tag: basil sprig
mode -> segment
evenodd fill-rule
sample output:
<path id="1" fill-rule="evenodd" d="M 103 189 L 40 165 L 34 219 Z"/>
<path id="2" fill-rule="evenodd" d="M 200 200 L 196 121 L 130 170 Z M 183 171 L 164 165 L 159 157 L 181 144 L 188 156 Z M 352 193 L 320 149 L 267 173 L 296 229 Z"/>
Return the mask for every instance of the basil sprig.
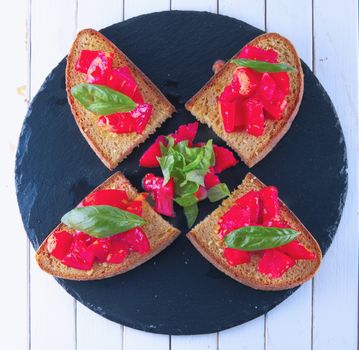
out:
<path id="1" fill-rule="evenodd" d="M 70 228 L 87 233 L 91 236 L 98 238 L 102 238 L 111 236 L 115 234 L 127 231 L 133 228 L 141 226 L 145 224 L 145 220 L 139 216 L 121 209 L 115 207 L 104 205 L 97 206 L 89 206 L 76 208 L 70 211 L 62 217 L 61 221 Z"/>
<path id="2" fill-rule="evenodd" d="M 286 244 L 294 240 L 299 233 L 293 229 L 285 228 L 268 227 L 258 226 L 247 226 L 240 228 L 233 231 L 224 238 L 225 243 L 228 247 L 246 251 L 251 251 L 275 248 Z"/>
<path id="3" fill-rule="evenodd" d="M 230 195 L 230 192 L 226 184 L 224 183 L 219 183 L 211 188 L 207 191 L 207 195 L 210 202 L 215 202 L 220 200 Z"/>
<path id="4" fill-rule="evenodd" d="M 90 84 L 82 83 L 72 87 L 71 94 L 80 102 L 83 107 L 92 112 L 99 115 L 107 115 L 118 112 L 127 112 L 131 111 L 137 107 L 136 103 L 129 97 L 119 92 L 105 86 L 94 84 Z"/>
<path id="5" fill-rule="evenodd" d="M 239 59 L 233 59 L 229 62 L 236 64 L 238 66 L 240 66 L 250 68 L 258 72 L 264 73 L 265 72 L 273 72 L 271 73 L 280 72 L 287 72 L 294 71 L 295 69 L 285 63 L 271 63 L 263 61 L 254 60 L 250 59 L 241 58 Z"/>

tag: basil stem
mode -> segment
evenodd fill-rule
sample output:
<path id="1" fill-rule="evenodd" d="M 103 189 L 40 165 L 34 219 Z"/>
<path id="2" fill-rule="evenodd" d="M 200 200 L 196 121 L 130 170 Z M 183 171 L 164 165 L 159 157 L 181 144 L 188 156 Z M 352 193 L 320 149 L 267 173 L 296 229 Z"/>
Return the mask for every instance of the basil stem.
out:
<path id="1" fill-rule="evenodd" d="M 295 69 L 285 63 L 272 63 L 249 59 L 241 58 L 239 59 L 233 59 L 229 62 L 236 64 L 238 66 L 240 66 L 250 68 L 258 72 L 264 73 L 265 72 L 287 72 L 294 71 Z"/>

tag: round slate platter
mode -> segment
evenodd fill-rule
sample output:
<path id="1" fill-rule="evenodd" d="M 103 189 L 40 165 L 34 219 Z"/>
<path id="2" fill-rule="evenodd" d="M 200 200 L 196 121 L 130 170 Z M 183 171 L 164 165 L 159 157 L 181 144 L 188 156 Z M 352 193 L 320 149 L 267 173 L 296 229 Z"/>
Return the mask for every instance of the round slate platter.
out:
<path id="1" fill-rule="evenodd" d="M 268 311 L 292 294 L 294 290 L 278 292 L 262 292 L 241 285 L 217 270 L 198 253 L 185 236 L 187 229 L 182 211 L 177 207 L 177 217 L 171 222 L 182 230 L 182 235 L 167 249 L 145 264 L 123 275 L 100 281 L 81 282 L 57 280 L 69 293 L 86 306 L 107 318 L 130 327 L 157 333 L 174 334 L 194 334 L 214 332 L 244 323 Z M 177 113 L 162 126 L 156 133 L 137 149 L 118 167 L 139 190 L 145 171 L 137 166 L 140 156 L 154 140 L 157 135 L 173 132 L 180 125 L 195 120 L 182 106 L 210 77 L 212 63 L 219 58 L 228 59 L 240 48 L 263 31 L 231 18 L 207 13 L 174 11 L 145 15 L 105 28 L 102 32 L 128 55 L 166 95 L 177 108 Z M 32 102 L 25 120 L 19 143 L 16 164 L 16 182 L 19 205 L 26 231 L 35 249 L 57 224 L 64 213 L 71 209 L 86 195 L 111 174 L 92 151 L 78 130 L 66 100 L 64 72 L 66 62 L 64 58 L 50 74 Z M 338 226 L 347 190 L 347 166 L 345 144 L 341 128 L 331 101 L 318 81 L 304 63 L 305 84 L 304 97 L 300 110 L 289 132 L 270 154 L 251 170 L 265 183 L 278 186 L 281 197 L 315 236 L 324 252 L 328 249 Z M 234 190 L 249 169 L 241 162 L 237 166 L 221 174 L 221 178 Z M 218 145 L 224 145 L 208 127 L 200 125 L 198 140 L 213 138 Z M 206 202 L 200 204 L 198 222 L 219 205 Z"/>

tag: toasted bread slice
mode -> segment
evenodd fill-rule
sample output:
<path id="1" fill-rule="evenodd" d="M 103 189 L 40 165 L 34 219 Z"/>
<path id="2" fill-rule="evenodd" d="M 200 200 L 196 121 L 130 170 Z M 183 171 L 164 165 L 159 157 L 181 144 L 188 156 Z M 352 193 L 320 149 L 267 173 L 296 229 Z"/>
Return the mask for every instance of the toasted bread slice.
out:
<path id="1" fill-rule="evenodd" d="M 219 96 L 225 87 L 231 82 L 233 73 L 236 68 L 235 64 L 228 61 L 202 88 L 199 92 L 190 99 L 186 104 L 186 109 L 192 113 L 197 119 L 211 127 L 217 135 L 223 139 L 229 146 L 235 150 L 241 159 L 248 167 L 252 167 L 266 156 L 276 145 L 289 129 L 298 111 L 302 99 L 304 86 L 304 78 L 300 60 L 293 45 L 285 38 L 275 33 L 267 33 L 257 37 L 248 44 L 265 49 L 274 49 L 278 54 L 279 62 L 283 62 L 295 68 L 295 71 L 289 72 L 290 82 L 290 93 L 287 97 L 288 104 L 281 120 L 275 121 L 266 119 L 264 133 L 259 137 L 252 136 L 243 131 L 228 133 L 224 130 L 223 124 L 217 101 Z M 234 57 L 235 57 L 241 52 L 239 51 Z"/>
<path id="2" fill-rule="evenodd" d="M 119 49 L 110 41 L 100 33 L 92 29 L 84 29 L 78 33 L 67 58 L 66 75 L 66 89 L 69 103 L 76 122 L 81 132 L 92 148 L 105 165 L 111 170 L 115 168 L 118 164 L 132 152 L 134 148 L 144 141 L 169 117 L 174 113 L 175 109 L 165 97 L 141 70 Z M 75 70 L 75 66 L 80 53 L 83 49 L 92 50 L 100 50 L 108 52 L 114 52 L 113 68 L 118 68 L 126 65 L 130 70 L 137 83 L 145 101 L 153 105 L 153 111 L 150 119 L 145 129 L 142 134 L 131 133 L 127 134 L 118 134 L 110 132 L 98 126 L 97 123 L 99 116 L 85 109 L 71 94 L 71 88 L 80 83 L 85 83 L 85 74 L 80 73 Z"/>
<path id="3" fill-rule="evenodd" d="M 36 259 L 41 269 L 48 273 L 60 278 L 76 280 L 93 280 L 107 278 L 129 271 L 153 257 L 173 242 L 173 241 L 181 232 L 172 226 L 153 210 L 147 201 L 143 202 L 143 217 L 147 223 L 142 227 L 150 242 L 151 251 L 147 254 L 140 254 L 132 251 L 125 260 L 119 264 L 101 263 L 95 262 L 92 270 L 84 271 L 69 267 L 61 263 L 62 262 L 49 254 L 46 246 L 48 237 L 54 232 L 58 230 L 65 230 L 71 233 L 75 232 L 62 223 L 57 226 L 44 241 L 39 248 L 36 254 Z M 138 193 L 126 178 L 118 171 L 93 191 L 94 192 L 101 189 L 120 189 L 125 190 L 130 199 L 134 199 Z"/>
<path id="4" fill-rule="evenodd" d="M 232 206 L 235 204 L 235 200 L 239 198 L 251 190 L 260 190 L 266 186 L 252 174 L 248 173 L 242 183 L 232 194 L 231 196 L 222 202 L 221 206 L 214 211 L 205 219 L 193 228 L 187 235 L 187 236 L 193 244 L 204 257 L 220 270 L 239 282 L 255 289 L 264 290 L 282 290 L 292 288 L 301 284 L 313 277 L 318 269 L 321 262 L 322 256 L 319 245 L 310 233 L 294 214 L 280 200 L 280 215 L 292 228 L 300 233 L 297 237 L 298 241 L 311 251 L 316 254 L 316 259 L 312 260 L 298 260 L 295 265 L 291 268 L 279 278 L 272 279 L 262 274 L 257 271 L 257 266 L 260 256 L 252 255 L 251 262 L 235 266 L 229 266 L 223 254 L 224 242 L 219 237 L 216 231 L 218 219 Z"/>

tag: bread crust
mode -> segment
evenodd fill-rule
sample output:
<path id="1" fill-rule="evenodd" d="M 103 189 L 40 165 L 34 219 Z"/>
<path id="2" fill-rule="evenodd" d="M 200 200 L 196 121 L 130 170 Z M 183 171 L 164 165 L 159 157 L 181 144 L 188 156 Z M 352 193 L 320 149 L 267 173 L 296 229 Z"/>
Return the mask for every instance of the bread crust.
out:
<path id="1" fill-rule="evenodd" d="M 261 274 L 256 270 L 258 259 L 252 263 L 235 266 L 231 266 L 227 264 L 223 254 L 224 244 L 215 231 L 215 224 L 222 215 L 234 204 L 236 200 L 251 189 L 256 190 L 266 187 L 261 181 L 252 174 L 248 173 L 242 183 L 232 194 L 231 196 L 222 202 L 221 206 L 195 227 L 187 234 L 187 237 L 200 253 L 204 257 L 217 268 L 235 280 L 254 289 L 272 291 L 283 290 L 293 288 L 304 283 L 313 277 L 319 268 L 322 258 L 321 250 L 317 242 L 307 229 L 290 209 L 280 200 L 280 213 L 281 217 L 288 221 L 293 228 L 300 232 L 297 239 L 311 251 L 316 254 L 316 259 L 312 260 L 303 260 L 297 261 L 295 266 L 290 269 L 281 277 L 276 279 L 272 279 Z M 211 240 L 215 242 L 208 246 L 209 241 L 203 239 L 203 229 L 211 230 Z M 244 187 L 249 190 L 244 191 Z"/>
<path id="2" fill-rule="evenodd" d="M 50 235 L 56 231 L 63 230 L 73 233 L 74 231 L 61 223 L 51 232 L 37 250 L 36 255 L 37 262 L 41 269 L 55 277 L 74 280 L 94 280 L 107 278 L 124 273 L 142 264 L 156 255 L 172 243 L 179 235 L 180 231 L 172 226 L 158 214 L 154 210 L 146 200 L 143 204 L 143 216 L 147 223 L 142 227 L 150 241 L 151 251 L 147 254 L 140 254 L 132 251 L 127 258 L 122 263 L 118 264 L 103 263 L 95 262 L 93 268 L 87 271 L 80 270 L 63 265 L 61 261 L 50 255 L 47 250 L 47 241 Z M 113 188 L 118 189 L 122 189 L 126 191 L 130 199 L 135 198 L 138 193 L 122 173 L 117 172 L 95 189 L 91 193 L 101 189 Z"/>
<path id="3" fill-rule="evenodd" d="M 108 39 L 104 35 L 93 29 L 84 29 L 79 32 L 71 48 L 68 56 L 65 75 L 67 96 L 70 107 L 76 122 L 82 134 L 93 150 L 96 154 L 107 167 L 112 170 L 133 151 L 133 149 L 143 142 L 168 118 L 175 112 L 175 108 L 143 72 L 118 48 Z M 86 38 L 96 38 L 88 40 L 91 42 L 99 41 L 115 54 L 114 62 L 117 61 L 121 63 L 114 66 L 127 66 L 135 77 L 141 92 L 146 91 L 149 97 L 145 101 L 156 106 L 150 120 L 154 121 L 152 125 L 148 124 L 141 135 L 133 135 L 130 148 L 127 144 L 120 145 L 120 157 L 113 159 L 106 154 L 104 147 L 94 136 L 97 132 L 90 133 L 88 128 L 84 127 L 81 121 L 81 113 L 85 113 L 90 119 L 93 114 L 82 107 L 73 97 L 71 93 L 71 88 L 76 85 L 75 80 L 85 83 L 84 74 L 76 72 L 74 68 L 77 61 L 79 48 L 85 49 L 84 44 Z M 106 131 L 110 137 L 120 137 L 125 134 L 116 134 Z M 86 49 L 100 49 L 92 46 Z M 96 124 L 94 127 L 99 128 Z"/>
<path id="4" fill-rule="evenodd" d="M 264 135 L 257 137 L 250 135 L 243 131 L 230 133 L 224 131 L 220 114 L 218 107 L 216 105 L 216 112 L 212 111 L 215 120 L 206 117 L 202 111 L 209 96 L 214 93 L 217 99 L 225 86 L 229 84 L 234 70 L 237 66 L 229 61 L 185 104 L 186 109 L 192 113 L 197 119 L 213 128 L 217 135 L 223 139 L 230 147 L 234 149 L 244 163 L 251 168 L 266 156 L 277 144 L 288 131 L 292 123 L 298 112 L 302 100 L 304 89 L 304 77 L 300 59 L 292 43 L 287 39 L 276 33 L 266 33 L 257 37 L 247 44 L 265 48 L 267 47 L 276 49 L 276 45 L 281 45 L 286 48 L 287 56 L 280 56 L 282 61 L 294 66 L 296 72 L 289 72 L 291 88 L 291 92 L 287 100 L 289 100 L 288 106 L 281 120 L 277 121 L 266 120 Z M 246 150 L 243 144 L 255 141 L 256 144 L 254 149 L 250 151 Z M 240 137 L 243 143 L 239 145 L 237 140 Z M 240 50 L 232 57 L 234 58 L 242 51 Z M 213 104 L 207 108 L 213 108 Z"/>

